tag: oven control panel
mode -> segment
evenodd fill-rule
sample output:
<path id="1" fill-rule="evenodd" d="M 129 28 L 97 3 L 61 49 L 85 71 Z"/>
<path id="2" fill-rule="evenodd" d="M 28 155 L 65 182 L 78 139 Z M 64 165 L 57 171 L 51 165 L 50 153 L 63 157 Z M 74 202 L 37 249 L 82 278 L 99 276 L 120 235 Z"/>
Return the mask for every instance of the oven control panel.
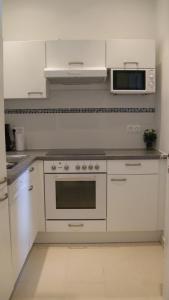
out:
<path id="1" fill-rule="evenodd" d="M 93 160 L 87 161 L 78 161 L 74 160 L 76 161 L 45 161 L 44 164 L 44 173 L 106 173 L 107 169 L 107 165 L 105 160 L 101 160 L 91 161 Z"/>

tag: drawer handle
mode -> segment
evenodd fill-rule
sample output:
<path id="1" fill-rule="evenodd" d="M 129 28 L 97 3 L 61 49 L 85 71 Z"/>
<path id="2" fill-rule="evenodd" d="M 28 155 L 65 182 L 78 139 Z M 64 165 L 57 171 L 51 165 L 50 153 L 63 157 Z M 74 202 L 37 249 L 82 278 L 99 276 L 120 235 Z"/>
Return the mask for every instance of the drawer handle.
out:
<path id="1" fill-rule="evenodd" d="M 0 198 L 0 202 L 1 202 L 5 201 L 8 197 L 8 193 L 7 193 L 3 196 L 5 197 Z"/>
<path id="2" fill-rule="evenodd" d="M 128 180 L 125 178 L 118 179 L 114 178 L 111 178 L 111 181 L 114 182 L 126 182 Z"/>
<path id="3" fill-rule="evenodd" d="M 29 170 L 29 172 L 33 172 L 34 171 L 34 167 L 31 167 Z"/>
<path id="4" fill-rule="evenodd" d="M 43 92 L 39 92 L 41 91 L 37 92 L 39 91 L 31 91 L 26 93 L 29 95 L 34 95 L 32 94 L 39 95 L 43 95 Z"/>
<path id="5" fill-rule="evenodd" d="M 69 227 L 84 227 L 84 224 L 68 224 Z"/>
<path id="6" fill-rule="evenodd" d="M 73 62 L 70 62 L 67 64 L 71 66 L 72 65 L 84 65 L 84 62 L 76 61 L 71 61 Z"/>
<path id="7" fill-rule="evenodd" d="M 31 185 L 28 190 L 28 191 L 32 191 L 34 187 L 32 186 L 34 185 Z"/>
<path id="8" fill-rule="evenodd" d="M 143 164 L 139 163 L 127 163 L 124 165 L 129 166 L 141 166 Z"/>
<path id="9" fill-rule="evenodd" d="M 3 184 L 7 182 L 7 177 L 5 177 L 1 180 L 0 181 L 0 185 Z"/>

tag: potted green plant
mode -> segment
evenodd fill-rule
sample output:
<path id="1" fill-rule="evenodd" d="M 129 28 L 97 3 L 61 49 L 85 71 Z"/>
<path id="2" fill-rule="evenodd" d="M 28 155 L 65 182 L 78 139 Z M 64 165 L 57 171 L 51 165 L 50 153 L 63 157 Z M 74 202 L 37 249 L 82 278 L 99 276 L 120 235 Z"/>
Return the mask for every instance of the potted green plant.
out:
<path id="1" fill-rule="evenodd" d="M 157 139 L 157 134 L 156 130 L 152 129 L 146 129 L 144 132 L 143 138 L 144 136 L 144 141 L 146 144 L 147 151 L 148 150 L 152 150 L 155 143 Z"/>

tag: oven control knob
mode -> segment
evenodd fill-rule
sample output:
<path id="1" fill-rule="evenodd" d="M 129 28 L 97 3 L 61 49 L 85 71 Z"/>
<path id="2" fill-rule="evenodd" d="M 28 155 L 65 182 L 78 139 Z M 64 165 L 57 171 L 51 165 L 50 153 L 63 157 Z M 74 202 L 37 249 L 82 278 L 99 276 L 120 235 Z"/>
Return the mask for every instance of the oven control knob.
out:
<path id="1" fill-rule="evenodd" d="M 56 170 L 56 166 L 54 165 L 52 165 L 51 168 L 53 171 Z"/>
<path id="2" fill-rule="evenodd" d="M 99 165 L 95 165 L 95 169 L 98 170 L 99 170 L 100 166 Z"/>
<path id="3" fill-rule="evenodd" d="M 84 164 L 82 167 L 83 170 L 86 170 L 87 168 L 86 164 L 85 166 Z"/>
<path id="4" fill-rule="evenodd" d="M 89 165 L 88 168 L 90 170 L 94 169 L 93 168 L 93 165 Z"/>
<path id="5" fill-rule="evenodd" d="M 80 165 L 76 165 L 75 169 L 76 167 L 76 170 L 80 170 Z"/>
<path id="6" fill-rule="evenodd" d="M 67 165 L 65 165 L 64 168 L 65 170 L 69 170 L 69 166 Z"/>

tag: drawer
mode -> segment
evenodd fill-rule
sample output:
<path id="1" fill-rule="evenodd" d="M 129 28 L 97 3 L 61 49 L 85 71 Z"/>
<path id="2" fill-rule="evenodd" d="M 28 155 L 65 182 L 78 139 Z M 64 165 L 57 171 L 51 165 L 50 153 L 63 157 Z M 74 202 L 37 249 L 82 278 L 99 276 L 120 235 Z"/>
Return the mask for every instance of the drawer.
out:
<path id="1" fill-rule="evenodd" d="M 67 221 L 59 221 L 55 220 L 57 221 L 46 221 L 46 231 L 49 232 L 106 232 L 106 221 L 104 220 L 99 221 L 95 220 L 89 221 L 75 221 L 71 220 Z"/>
<path id="2" fill-rule="evenodd" d="M 115 160 L 111 161 L 108 161 L 107 164 L 107 170 L 108 174 L 155 174 L 159 173 L 159 160 Z"/>

